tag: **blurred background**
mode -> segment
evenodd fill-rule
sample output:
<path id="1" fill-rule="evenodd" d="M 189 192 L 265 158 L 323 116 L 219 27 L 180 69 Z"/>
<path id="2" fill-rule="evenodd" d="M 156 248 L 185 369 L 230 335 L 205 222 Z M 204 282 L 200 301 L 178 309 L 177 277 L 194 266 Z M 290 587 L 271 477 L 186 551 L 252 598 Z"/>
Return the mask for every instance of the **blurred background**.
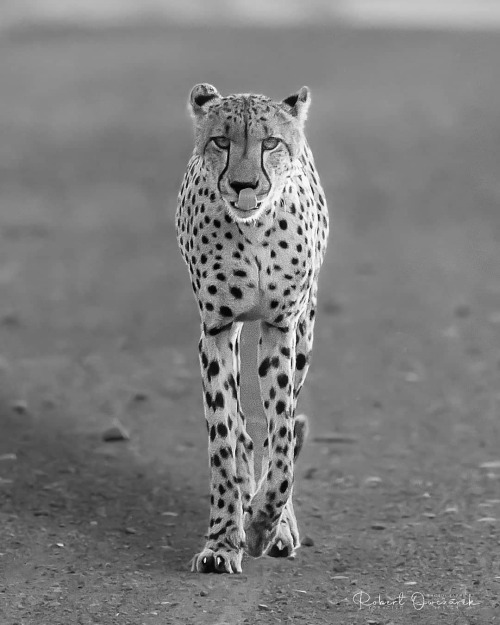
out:
<path id="1" fill-rule="evenodd" d="M 68 605 L 82 600 L 90 623 L 94 608 L 104 623 L 112 623 L 116 604 L 92 608 L 88 597 L 118 591 L 129 572 L 150 566 L 128 608 L 146 614 L 164 577 L 182 600 L 178 611 L 190 609 L 190 587 L 175 586 L 204 531 L 207 518 L 206 445 L 197 357 L 198 313 L 175 240 L 174 217 L 177 191 L 192 148 L 192 131 L 185 104 L 195 82 L 212 82 L 222 93 L 258 92 L 280 100 L 306 83 L 313 95 L 307 130 L 331 211 L 331 240 L 322 275 L 314 357 L 301 403 L 313 420 L 312 439 L 298 474 L 299 520 L 321 549 L 303 551 L 301 564 L 313 574 L 308 600 L 323 610 L 325 597 L 342 591 L 332 573 L 388 589 L 395 579 L 437 579 L 467 587 L 480 579 L 483 607 L 492 605 L 498 568 L 500 355 L 500 43 L 500 3 L 492 0 L 273 0 L 99 0 L 1 0 L 0 5 L 0 452 L 0 533 L 8 583 L 4 622 L 68 623 L 67 616 L 43 598 L 47 562 Z M 240 599 L 251 610 L 278 573 L 283 585 L 292 573 L 282 563 L 248 563 L 253 594 Z M 125 447 L 102 442 L 101 433 L 118 419 L 131 436 Z M 85 568 L 85 586 L 72 586 L 63 572 L 77 561 Z M 391 572 L 403 556 L 413 563 L 396 577 Z M 112 563 L 114 578 L 98 571 L 102 559 Z M 388 532 L 368 532 L 375 518 Z M 18 599 L 29 578 L 31 598 Z M 304 610 L 297 595 L 287 609 Z M 454 539 L 453 557 L 441 551 Z M 196 622 L 185 615 L 165 622 Z"/>

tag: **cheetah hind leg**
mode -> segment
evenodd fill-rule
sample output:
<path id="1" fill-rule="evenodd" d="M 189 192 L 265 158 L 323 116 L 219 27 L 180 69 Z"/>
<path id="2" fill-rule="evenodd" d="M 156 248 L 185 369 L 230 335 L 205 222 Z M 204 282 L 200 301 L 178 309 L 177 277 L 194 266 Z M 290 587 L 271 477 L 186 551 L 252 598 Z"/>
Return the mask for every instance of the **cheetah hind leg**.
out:
<path id="1" fill-rule="evenodd" d="M 292 501 L 292 494 L 283 509 L 283 511 L 275 533 L 269 547 L 266 551 L 266 555 L 277 558 L 282 558 L 286 557 L 292 560 L 296 555 L 296 551 L 300 546 L 300 538 Z M 308 424 L 306 415 L 301 414 L 296 417 L 294 429 L 295 439 L 294 462 L 296 460 L 301 450 L 308 433 Z"/>

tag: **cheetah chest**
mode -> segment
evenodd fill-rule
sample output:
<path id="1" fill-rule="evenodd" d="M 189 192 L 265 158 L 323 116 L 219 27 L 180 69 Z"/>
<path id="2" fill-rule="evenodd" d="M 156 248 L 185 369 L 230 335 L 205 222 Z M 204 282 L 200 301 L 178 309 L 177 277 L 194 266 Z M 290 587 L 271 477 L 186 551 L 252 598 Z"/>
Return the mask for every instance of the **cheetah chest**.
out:
<path id="1" fill-rule="evenodd" d="M 285 322 L 292 314 L 305 305 L 313 279 L 312 260 L 315 250 L 312 226 L 301 221 L 288 218 L 275 220 L 272 224 L 251 224 L 245 228 L 228 222 L 218 233 L 218 242 L 213 249 L 204 249 L 202 259 L 206 268 L 200 274 L 198 299 L 208 327 L 216 327 L 232 321 L 252 321 L 260 319 L 278 325 Z"/>

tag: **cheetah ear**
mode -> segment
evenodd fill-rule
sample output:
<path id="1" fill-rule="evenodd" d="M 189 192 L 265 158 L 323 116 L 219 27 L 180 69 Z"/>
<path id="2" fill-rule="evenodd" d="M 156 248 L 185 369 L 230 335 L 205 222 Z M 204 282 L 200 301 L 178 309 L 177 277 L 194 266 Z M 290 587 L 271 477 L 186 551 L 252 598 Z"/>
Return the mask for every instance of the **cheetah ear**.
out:
<path id="1" fill-rule="evenodd" d="M 189 98 L 189 105 L 193 115 L 206 114 L 206 104 L 215 98 L 221 97 L 215 87 L 207 83 L 202 83 L 194 86 L 191 91 Z"/>
<path id="2" fill-rule="evenodd" d="M 292 116 L 296 117 L 301 124 L 303 124 L 307 118 L 307 114 L 311 100 L 310 91 L 307 86 L 303 86 L 299 91 L 285 98 L 282 102 L 287 110 Z"/>

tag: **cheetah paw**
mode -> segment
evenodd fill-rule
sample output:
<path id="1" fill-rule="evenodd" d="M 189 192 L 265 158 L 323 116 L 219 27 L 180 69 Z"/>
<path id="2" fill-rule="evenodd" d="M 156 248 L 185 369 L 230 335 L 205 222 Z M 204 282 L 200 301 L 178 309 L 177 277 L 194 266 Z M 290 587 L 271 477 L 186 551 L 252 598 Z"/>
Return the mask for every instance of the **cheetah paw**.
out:
<path id="1" fill-rule="evenodd" d="M 294 513 L 292 507 L 287 503 L 272 541 L 266 551 L 266 555 L 277 558 L 285 558 L 294 559 L 296 556 L 296 551 L 300 546 L 300 541 L 298 529 Z"/>
<path id="2" fill-rule="evenodd" d="M 243 552 L 240 550 L 219 550 L 215 551 L 209 548 L 205 548 L 199 553 L 194 556 L 191 562 L 191 569 L 193 572 L 208 573 L 241 573 L 242 569 L 241 564 Z"/>

